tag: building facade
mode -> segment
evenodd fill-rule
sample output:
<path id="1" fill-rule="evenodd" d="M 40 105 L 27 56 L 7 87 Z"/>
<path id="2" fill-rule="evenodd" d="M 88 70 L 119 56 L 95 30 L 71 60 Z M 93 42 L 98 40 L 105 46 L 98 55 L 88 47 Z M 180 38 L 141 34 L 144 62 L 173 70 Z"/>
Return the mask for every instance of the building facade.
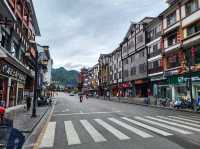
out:
<path id="1" fill-rule="evenodd" d="M 2 9 L 0 9 L 0 99 L 5 103 L 4 106 L 9 107 L 15 106 L 23 103 L 24 97 L 25 95 L 33 96 L 33 85 L 35 75 L 34 71 L 35 67 L 35 61 L 37 49 L 35 42 L 35 37 L 40 35 L 40 33 L 33 5 L 32 0 L 28 1 L 6 0 L 8 1 L 1 1 L 0 5 Z"/>
<path id="2" fill-rule="evenodd" d="M 101 54 L 98 61 L 99 65 L 99 76 L 98 74 L 99 78 L 99 96 L 105 96 L 109 94 L 110 94 L 110 77 L 109 68 L 110 70 L 109 66 L 110 60 L 111 55 L 109 54 Z"/>
<path id="3" fill-rule="evenodd" d="M 162 37 L 164 41 L 164 76 L 166 79 L 165 83 L 160 90 L 162 98 L 168 99 L 174 101 L 180 99 L 191 100 L 191 92 L 192 90 L 192 95 L 194 99 L 198 98 L 199 94 L 199 63 L 198 59 L 199 55 L 199 44 L 198 46 L 199 38 L 199 27 L 200 14 L 199 16 L 200 10 L 200 0 L 185 0 L 183 1 L 178 0 L 174 1 L 169 1 L 169 6 L 160 16 L 162 19 L 163 29 L 162 33 Z M 192 87 L 190 84 L 190 77 L 192 81 Z"/>
<path id="4" fill-rule="evenodd" d="M 164 72 L 163 65 L 163 40 L 161 35 L 162 31 L 162 22 L 159 18 L 155 18 L 147 25 L 146 30 L 147 37 L 146 40 L 147 40 L 146 43 L 148 55 L 147 57 L 148 65 L 148 71 L 149 87 L 150 94 L 148 95 L 154 97 L 154 99 L 157 98 L 158 94 L 158 85 L 162 85 L 163 80 L 165 80 L 165 78 L 163 76 L 163 70 Z"/>
<path id="5" fill-rule="evenodd" d="M 148 84 L 147 73 L 147 58 L 146 37 L 146 26 L 154 19 L 150 17 L 147 17 L 137 23 L 132 23 L 125 37 L 123 42 L 121 43 L 122 47 L 123 70 L 123 84 L 124 96 L 131 96 L 131 97 L 135 96 L 142 97 L 146 97 L 147 95 Z"/>

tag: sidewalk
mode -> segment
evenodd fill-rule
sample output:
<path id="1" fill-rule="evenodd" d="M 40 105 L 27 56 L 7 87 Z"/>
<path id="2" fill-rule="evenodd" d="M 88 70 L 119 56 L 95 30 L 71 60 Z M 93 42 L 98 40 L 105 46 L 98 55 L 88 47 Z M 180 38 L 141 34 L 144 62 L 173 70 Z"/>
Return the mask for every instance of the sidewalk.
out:
<path id="1" fill-rule="evenodd" d="M 144 104 L 144 98 L 135 98 L 119 97 L 112 97 L 108 98 L 100 97 L 100 96 L 96 99 L 107 100 L 115 102 L 119 102 L 123 103 L 132 104 L 144 106 L 147 106 L 155 108 L 161 108 L 170 110 L 174 110 L 188 112 L 200 113 L 200 111 L 196 112 L 195 112 L 191 109 L 178 109 L 170 107 L 166 107 L 153 104 Z"/>
<path id="2" fill-rule="evenodd" d="M 13 120 L 14 129 L 15 128 L 16 128 L 23 132 L 24 133 L 26 137 L 31 133 L 40 121 L 46 113 L 47 112 L 49 107 L 48 106 L 42 107 L 37 107 L 37 117 L 35 118 L 31 118 L 31 111 L 32 113 L 31 109 L 28 113 L 23 107 L 22 105 L 21 108 L 18 108 L 15 110 L 10 111 L 6 113 L 6 117 Z"/>

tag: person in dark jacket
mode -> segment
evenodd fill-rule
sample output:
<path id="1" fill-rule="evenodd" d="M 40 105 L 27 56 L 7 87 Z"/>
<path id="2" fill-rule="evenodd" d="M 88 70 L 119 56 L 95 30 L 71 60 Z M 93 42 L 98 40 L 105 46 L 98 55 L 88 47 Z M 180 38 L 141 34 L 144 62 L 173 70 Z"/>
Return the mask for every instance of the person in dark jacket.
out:
<path id="1" fill-rule="evenodd" d="M 29 111 L 31 106 L 31 101 L 32 101 L 31 97 L 28 96 L 26 99 L 27 111 Z"/>

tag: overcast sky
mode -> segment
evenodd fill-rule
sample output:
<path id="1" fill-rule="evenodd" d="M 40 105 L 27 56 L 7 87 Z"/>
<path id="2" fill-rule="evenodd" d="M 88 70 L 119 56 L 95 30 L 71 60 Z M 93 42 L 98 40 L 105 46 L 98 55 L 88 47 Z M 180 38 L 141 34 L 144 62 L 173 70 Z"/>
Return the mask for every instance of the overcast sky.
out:
<path id="1" fill-rule="evenodd" d="M 155 17 L 167 7 L 165 0 L 34 0 L 35 10 L 37 15 L 41 33 L 41 37 L 37 39 L 41 44 L 48 45 L 50 46 L 51 55 L 54 61 L 54 68 L 57 68 L 63 66 L 67 69 L 78 69 L 82 66 L 90 67 L 96 64 L 100 53 L 108 53 L 112 51 L 117 47 L 124 37 L 130 25 L 131 21 L 135 22 L 140 20 L 146 16 L 151 16 Z"/>

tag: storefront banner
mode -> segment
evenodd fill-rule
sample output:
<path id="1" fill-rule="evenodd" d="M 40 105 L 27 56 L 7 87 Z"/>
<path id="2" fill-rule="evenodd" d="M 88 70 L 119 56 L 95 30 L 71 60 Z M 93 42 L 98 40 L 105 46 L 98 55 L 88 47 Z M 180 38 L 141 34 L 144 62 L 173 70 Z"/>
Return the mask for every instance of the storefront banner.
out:
<path id="1" fill-rule="evenodd" d="M 21 81 L 25 82 L 26 78 L 26 75 L 22 74 L 22 73 L 12 66 L 6 63 L 2 63 L 1 61 L 0 68 L 0 74 L 11 76 Z"/>

